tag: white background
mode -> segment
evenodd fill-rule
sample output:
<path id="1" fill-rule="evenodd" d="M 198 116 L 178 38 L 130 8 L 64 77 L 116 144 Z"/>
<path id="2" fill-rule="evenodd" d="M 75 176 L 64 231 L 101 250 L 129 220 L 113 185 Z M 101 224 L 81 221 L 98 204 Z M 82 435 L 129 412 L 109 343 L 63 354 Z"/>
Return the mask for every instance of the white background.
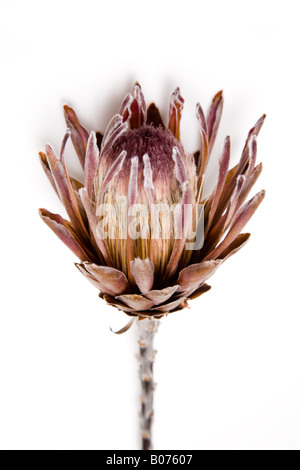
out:
<path id="1" fill-rule="evenodd" d="M 150 1 L 34 1 L 0 0 L 1 83 L 0 94 L 1 165 L 0 447 L 6 449 L 138 449 L 138 389 L 135 327 L 122 336 L 113 335 L 108 328 L 118 329 L 126 323 L 128 317 L 105 305 L 95 290 L 74 267 L 74 257 L 37 216 L 38 206 L 64 214 L 39 165 L 37 154 L 50 141 L 58 150 L 65 128 L 61 106 L 66 102 L 74 106 L 85 127 L 102 131 L 135 81 L 141 82 L 147 102 L 156 101 L 166 118 L 169 95 L 178 84 L 186 101 L 182 126 L 182 139 L 187 151 L 195 151 L 199 143 L 199 134 L 194 112 L 198 100 L 206 110 L 214 93 L 223 88 L 225 100 L 224 114 L 208 175 L 211 187 L 216 176 L 218 153 L 227 133 L 232 136 L 232 164 L 238 160 L 248 130 L 264 111 L 267 119 L 258 140 L 258 154 L 264 165 L 264 171 L 255 189 L 267 189 L 266 199 L 247 227 L 252 236 L 247 246 L 223 266 L 211 280 L 212 291 L 190 303 L 191 309 L 172 314 L 162 320 L 156 343 L 157 348 L 154 441 L 155 449 L 300 449 L 300 389 L 299 248 L 299 46 L 298 1 Z M 72 151 L 68 150 L 69 166 L 78 177 L 78 167 L 71 164 Z"/>

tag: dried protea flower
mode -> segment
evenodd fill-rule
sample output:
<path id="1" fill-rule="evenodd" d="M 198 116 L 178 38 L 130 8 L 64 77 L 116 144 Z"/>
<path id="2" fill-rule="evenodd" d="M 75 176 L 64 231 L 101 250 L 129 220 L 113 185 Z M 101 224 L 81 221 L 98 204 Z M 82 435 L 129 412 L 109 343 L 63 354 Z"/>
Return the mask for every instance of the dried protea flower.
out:
<path id="1" fill-rule="evenodd" d="M 43 167 L 53 187 L 64 205 L 70 221 L 41 208 L 40 213 L 44 221 L 81 261 L 75 265 L 99 290 L 106 302 L 132 316 L 157 318 L 186 307 L 188 301 L 208 291 L 207 280 L 230 256 L 238 251 L 249 240 L 249 233 L 240 234 L 264 197 L 264 190 L 245 203 L 246 198 L 262 170 L 262 164 L 256 165 L 256 139 L 264 120 L 264 115 L 249 132 L 239 163 L 229 170 L 230 138 L 226 138 L 219 162 L 219 175 L 215 189 L 209 197 L 203 199 L 203 186 L 207 164 L 214 144 L 221 116 L 223 103 L 222 91 L 215 95 L 206 118 L 199 103 L 196 110 L 201 136 L 201 149 L 194 154 L 186 153 L 180 140 L 180 120 L 184 101 L 178 88 L 172 94 L 169 106 L 169 120 L 166 127 L 154 103 L 147 108 L 140 86 L 136 83 L 132 93 L 126 96 L 117 115 L 112 118 L 103 137 L 100 133 L 88 132 L 80 123 L 72 108 L 63 106 L 68 128 L 58 157 L 50 146 L 46 145 L 46 153 L 40 152 Z M 82 181 L 77 181 L 68 174 L 64 158 L 64 149 L 69 135 L 83 169 Z"/>
<path id="2" fill-rule="evenodd" d="M 215 140 L 221 117 L 223 103 L 222 92 L 216 93 L 206 118 L 199 103 L 195 111 L 200 125 L 201 149 L 194 154 L 186 153 L 180 140 L 180 119 L 184 101 L 177 88 L 170 98 L 168 125 L 164 124 L 159 111 L 153 103 L 147 108 L 140 86 L 136 83 L 132 93 L 125 97 L 119 113 L 112 118 L 104 135 L 86 130 L 79 122 L 75 112 L 68 106 L 64 107 L 68 128 L 58 157 L 49 145 L 40 155 L 44 170 L 67 212 L 69 221 L 44 209 L 40 209 L 41 216 L 46 223 L 80 260 L 76 265 L 83 275 L 96 286 L 107 303 L 133 317 L 118 333 L 126 331 L 135 319 L 139 318 L 139 332 L 141 394 L 141 433 L 143 449 L 151 449 L 151 426 L 153 414 L 153 363 L 154 359 L 153 338 L 160 316 L 180 310 L 187 306 L 187 301 L 201 295 L 211 288 L 205 283 L 227 259 L 245 245 L 250 235 L 241 232 L 263 199 L 264 190 L 245 203 L 247 196 L 262 170 L 262 164 L 256 165 L 256 138 L 265 119 L 263 115 L 249 132 L 239 163 L 229 170 L 230 138 L 226 138 L 219 162 L 219 176 L 213 193 L 207 199 L 202 196 L 206 168 Z M 77 181 L 68 174 L 64 158 L 64 149 L 69 135 L 83 169 L 82 181 Z"/>

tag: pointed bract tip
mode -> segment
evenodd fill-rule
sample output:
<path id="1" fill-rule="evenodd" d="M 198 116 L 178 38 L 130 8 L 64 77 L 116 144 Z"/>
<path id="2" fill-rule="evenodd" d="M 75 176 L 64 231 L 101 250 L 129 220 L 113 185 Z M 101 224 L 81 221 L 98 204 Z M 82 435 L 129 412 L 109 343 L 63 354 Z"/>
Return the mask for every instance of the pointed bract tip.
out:
<path id="1" fill-rule="evenodd" d="M 258 194 L 261 199 L 263 199 L 264 198 L 266 194 L 266 190 L 264 189 L 262 189 Z"/>
<path id="2" fill-rule="evenodd" d="M 261 129 L 264 123 L 266 116 L 266 114 L 263 114 L 258 120 L 252 128 L 250 129 L 249 134 L 248 136 L 255 135 L 257 136 Z"/>
<path id="3" fill-rule="evenodd" d="M 69 125 L 73 126 L 74 124 L 74 120 L 77 120 L 76 114 L 73 108 L 70 106 L 66 104 L 63 105 L 64 114 L 68 127 Z"/>
<path id="4" fill-rule="evenodd" d="M 228 159 L 229 161 L 230 157 L 231 145 L 231 140 L 229 135 L 228 134 L 225 138 L 222 150 L 221 155 L 219 158 L 219 162 L 221 165 L 221 163 L 224 159 Z"/>
<path id="5" fill-rule="evenodd" d="M 260 171 L 261 172 L 263 168 L 263 164 L 261 161 L 256 167 L 256 171 Z"/>
<path id="6" fill-rule="evenodd" d="M 73 111 L 73 108 L 66 104 L 63 105 L 63 109 L 66 115 L 67 113 L 68 115 L 68 113 Z"/>
<path id="7" fill-rule="evenodd" d="M 223 99 L 223 90 L 219 90 L 221 91 L 218 91 L 215 95 L 213 99 L 213 102 L 220 101 Z"/>
<path id="8" fill-rule="evenodd" d="M 260 128 L 263 124 L 265 120 L 267 115 L 265 114 L 263 114 L 258 120 L 255 126 L 256 127 L 260 126 Z"/>
<path id="9" fill-rule="evenodd" d="M 240 175 L 238 176 L 236 182 L 237 180 L 237 187 L 239 183 L 240 185 L 242 181 L 243 183 L 246 179 L 246 176 L 244 175 Z"/>
<path id="10" fill-rule="evenodd" d="M 175 99 L 176 100 L 182 102 L 180 103 L 184 103 L 184 100 L 181 94 L 181 92 L 180 87 L 176 87 L 171 96 L 171 98 Z"/>
<path id="11" fill-rule="evenodd" d="M 40 150 L 39 155 L 40 157 L 43 162 L 45 162 L 47 160 L 46 157 L 45 153 L 41 151 Z"/>
<path id="12" fill-rule="evenodd" d="M 202 120 L 204 118 L 204 114 L 201 104 L 199 102 L 196 105 L 196 115 L 197 117 L 201 117 Z"/>
<path id="13" fill-rule="evenodd" d="M 84 187 L 79 188 L 78 192 L 80 196 L 82 195 L 86 195 L 87 193 L 86 187 L 82 186 Z"/>
<path id="14" fill-rule="evenodd" d="M 46 154 L 50 152 L 51 153 L 55 154 L 53 147 L 49 144 L 49 143 L 45 145 L 45 148 Z"/>
<path id="15" fill-rule="evenodd" d="M 255 204 L 257 208 L 263 200 L 265 196 L 266 192 L 263 188 L 262 190 L 257 193 L 249 202 L 250 204 L 251 202 Z"/>
<path id="16" fill-rule="evenodd" d="M 92 142 L 96 142 L 97 138 L 96 140 L 96 132 L 92 130 L 89 135 L 89 140 Z"/>

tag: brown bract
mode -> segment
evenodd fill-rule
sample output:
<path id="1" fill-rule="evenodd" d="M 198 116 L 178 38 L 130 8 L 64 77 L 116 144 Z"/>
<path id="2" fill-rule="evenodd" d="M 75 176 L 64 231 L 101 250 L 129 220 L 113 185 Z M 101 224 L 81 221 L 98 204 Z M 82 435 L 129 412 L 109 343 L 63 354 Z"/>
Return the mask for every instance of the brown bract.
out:
<path id="1" fill-rule="evenodd" d="M 136 84 L 133 89 L 125 98 L 117 115 L 112 118 L 103 136 L 99 133 L 89 132 L 81 125 L 73 109 L 68 106 L 63 107 L 68 128 L 59 155 L 47 144 L 45 153 L 40 152 L 41 163 L 48 178 L 66 210 L 69 220 L 41 208 L 40 213 L 43 220 L 80 260 L 76 265 L 82 274 L 95 285 L 106 302 L 131 316 L 158 318 L 168 313 L 180 310 L 187 306 L 187 301 L 207 292 L 210 288 L 206 282 L 229 257 L 243 247 L 249 238 L 249 233 L 240 233 L 263 199 L 264 191 L 259 192 L 250 201 L 246 200 L 262 169 L 262 164 L 256 165 L 257 137 L 266 116 L 261 117 L 249 133 L 239 163 L 230 170 L 230 140 L 227 136 L 219 160 L 219 173 L 215 188 L 210 196 L 203 200 L 203 187 L 207 165 L 215 140 L 221 117 L 223 104 L 222 92 L 216 93 L 206 117 L 200 105 L 195 108 L 200 127 L 201 147 L 194 155 L 186 153 L 180 140 L 180 120 L 184 101 L 178 88 L 172 94 L 169 107 L 169 122 L 165 125 L 157 108 L 153 103 L 147 108 L 140 86 Z M 116 208 L 120 206 L 125 197 L 127 202 L 126 217 L 130 221 L 129 207 L 140 203 L 146 208 L 150 230 L 139 237 L 132 237 L 128 231 L 122 234 L 112 218 L 107 218 L 105 234 L 100 209 L 106 205 Z M 69 175 L 64 158 L 64 149 L 69 135 L 83 169 L 82 181 L 77 181 Z M 187 243 L 199 222 L 198 204 L 202 204 L 204 224 L 201 248 L 188 250 Z M 164 217 L 164 208 L 174 205 L 177 209 L 168 220 Z M 161 208 L 158 218 L 154 217 L 151 211 L 153 205 Z M 192 208 L 188 216 L 183 208 L 187 206 Z M 152 230 L 161 235 L 154 238 Z M 181 228 L 182 237 L 177 235 Z M 123 221 L 119 214 L 119 223 Z"/>

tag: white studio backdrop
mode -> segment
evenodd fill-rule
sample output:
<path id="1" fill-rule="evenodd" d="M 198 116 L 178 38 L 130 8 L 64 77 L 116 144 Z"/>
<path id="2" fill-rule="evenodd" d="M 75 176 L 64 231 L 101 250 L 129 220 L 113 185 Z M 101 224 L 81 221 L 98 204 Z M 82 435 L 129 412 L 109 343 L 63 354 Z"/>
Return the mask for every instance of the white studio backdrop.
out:
<path id="1" fill-rule="evenodd" d="M 58 149 L 65 130 L 62 105 L 66 102 L 75 108 L 86 128 L 103 131 L 136 79 L 141 83 L 148 104 L 154 100 L 166 118 L 169 96 L 178 85 L 186 101 L 182 122 L 182 140 L 187 151 L 194 152 L 199 144 L 199 132 L 195 116 L 197 100 L 205 110 L 215 92 L 224 89 L 224 113 L 208 174 L 210 190 L 216 178 L 218 155 L 227 134 L 232 137 L 232 165 L 238 160 L 248 131 L 264 111 L 268 116 L 258 139 L 258 158 L 264 163 L 264 171 L 254 190 L 267 189 L 266 199 L 247 227 L 252 236 L 247 246 L 227 262 L 210 281 L 212 291 L 189 303 L 191 308 L 170 315 L 162 320 L 156 340 L 155 380 L 158 384 L 155 396 L 154 447 L 161 449 L 300 449 L 300 342 L 298 250 L 299 154 L 299 33 L 296 1 L 201 1 L 127 2 L 0 0 L 1 103 L 1 248 L 0 379 L 0 449 L 138 449 L 138 366 L 135 358 L 137 334 L 135 327 L 122 336 L 113 335 L 109 328 L 117 330 L 127 322 L 128 318 L 99 299 L 95 288 L 86 281 L 74 267 L 75 258 L 38 218 L 38 207 L 64 213 L 40 167 L 37 156 L 48 141 Z M 71 161 L 73 154 L 69 146 L 66 161 L 76 177 L 79 170 Z"/>

